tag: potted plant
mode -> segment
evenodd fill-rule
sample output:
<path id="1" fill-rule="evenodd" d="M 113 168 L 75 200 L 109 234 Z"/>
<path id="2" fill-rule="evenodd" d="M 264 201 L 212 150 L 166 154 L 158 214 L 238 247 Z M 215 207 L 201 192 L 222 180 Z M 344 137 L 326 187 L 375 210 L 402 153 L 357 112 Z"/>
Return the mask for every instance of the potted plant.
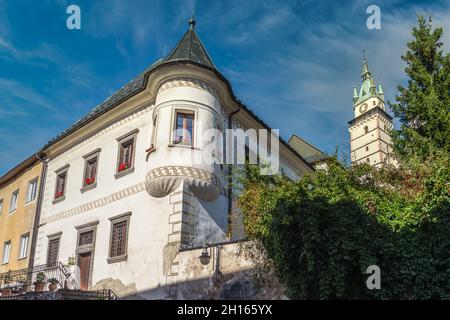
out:
<path id="1" fill-rule="evenodd" d="M 95 177 L 91 177 L 89 178 L 90 177 L 86 178 L 85 183 L 86 186 L 94 183 L 95 181 Z"/>
<path id="2" fill-rule="evenodd" d="M 3 277 L 3 281 L 5 285 L 5 287 L 1 289 L 1 295 L 4 296 L 10 296 L 11 294 L 11 289 L 9 286 L 12 280 L 11 271 L 10 269 Z"/>
<path id="3" fill-rule="evenodd" d="M 45 278 L 46 278 L 44 273 L 42 272 L 38 272 L 36 276 L 36 281 L 34 282 L 35 288 L 35 292 L 43 292 L 44 288 Z"/>
<path id="4" fill-rule="evenodd" d="M 56 278 L 52 278 L 48 280 L 49 284 L 49 291 L 53 292 L 54 291 L 57 289 L 58 283 L 57 279 Z"/>
<path id="5" fill-rule="evenodd" d="M 121 163 L 118 168 L 118 172 L 120 172 L 130 168 L 131 167 L 130 163 Z"/>

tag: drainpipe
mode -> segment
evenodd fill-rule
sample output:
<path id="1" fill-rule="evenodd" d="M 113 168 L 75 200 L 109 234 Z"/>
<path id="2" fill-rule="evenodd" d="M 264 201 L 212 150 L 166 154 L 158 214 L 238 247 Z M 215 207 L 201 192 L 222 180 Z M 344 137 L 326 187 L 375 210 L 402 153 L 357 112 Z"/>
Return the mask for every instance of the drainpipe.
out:
<path id="1" fill-rule="evenodd" d="M 46 174 L 47 170 L 47 162 L 41 156 L 40 152 L 36 153 L 36 157 L 39 161 L 43 163 L 43 166 L 41 174 L 41 180 L 39 188 L 39 192 L 36 207 L 35 217 L 32 234 L 31 248 L 30 252 L 28 268 L 32 270 L 34 266 L 35 250 L 36 250 L 38 230 L 39 227 L 41 211 L 43 199 L 44 193 L 43 195 L 44 190 Z M 32 273 L 28 274 L 32 276 Z"/>
<path id="2" fill-rule="evenodd" d="M 233 178 L 232 180 L 233 167 L 232 169 L 233 164 L 231 162 L 228 166 L 228 219 L 228 224 L 229 228 L 230 228 L 232 221 L 232 184 Z M 228 119 L 228 129 L 232 129 L 232 117 L 236 114 L 242 109 L 239 105 L 238 108 L 230 113 Z M 227 142 L 228 148 L 233 147 L 233 142 L 230 137 L 227 137 Z M 230 240 L 231 238 L 231 233 L 230 231 Z M 230 153 L 234 154 L 234 151 Z M 228 153 L 227 156 L 228 158 Z"/>

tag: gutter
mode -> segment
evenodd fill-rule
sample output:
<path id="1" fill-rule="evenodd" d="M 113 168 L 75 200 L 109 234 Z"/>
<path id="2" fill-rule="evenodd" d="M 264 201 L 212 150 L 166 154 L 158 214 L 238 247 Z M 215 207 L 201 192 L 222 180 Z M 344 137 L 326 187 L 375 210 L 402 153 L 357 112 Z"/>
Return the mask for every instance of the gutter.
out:
<path id="1" fill-rule="evenodd" d="M 39 192 L 36 207 L 35 217 L 33 226 L 31 246 L 28 267 L 31 271 L 34 267 L 34 261 L 37 242 L 38 229 L 39 227 L 41 212 L 44 193 L 44 189 L 47 169 L 47 161 L 40 157 L 40 152 L 34 154 L 38 160 L 43 163 L 43 166 L 41 176 L 41 180 L 39 188 Z M 26 279 L 30 281 L 32 279 Z M 29 274 L 32 275 L 32 273 Z"/>
<path id="2" fill-rule="evenodd" d="M 231 162 L 228 167 L 228 219 L 228 223 L 229 229 L 232 224 L 232 220 L 231 222 L 232 216 L 232 182 L 233 180 L 232 175 L 233 171 L 232 164 Z M 230 113 L 228 119 L 228 129 L 232 129 L 232 117 L 240 111 L 241 109 L 240 105 L 238 103 L 238 108 Z M 231 142 L 228 136 L 227 139 L 227 144 L 228 144 L 232 143 Z M 230 240 L 231 238 L 231 231 L 230 233 Z M 228 148 L 228 151 L 232 149 Z M 228 153 L 226 156 L 228 157 Z M 229 145 L 227 146 L 230 147 Z"/>

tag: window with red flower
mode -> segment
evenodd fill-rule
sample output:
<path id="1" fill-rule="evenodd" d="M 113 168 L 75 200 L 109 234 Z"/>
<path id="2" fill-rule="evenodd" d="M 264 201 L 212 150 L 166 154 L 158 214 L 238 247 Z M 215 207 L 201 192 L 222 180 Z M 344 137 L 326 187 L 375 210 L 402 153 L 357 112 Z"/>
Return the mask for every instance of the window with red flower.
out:
<path id="1" fill-rule="evenodd" d="M 97 150 L 84 157 L 85 159 L 85 167 L 83 183 L 83 187 L 88 187 L 86 186 L 92 185 L 96 182 L 97 174 L 98 160 L 99 150 Z"/>
<path id="2" fill-rule="evenodd" d="M 65 194 L 66 183 L 67 177 L 67 168 L 64 169 L 57 172 L 56 183 L 55 195 L 54 198 L 57 199 L 63 197 Z"/>

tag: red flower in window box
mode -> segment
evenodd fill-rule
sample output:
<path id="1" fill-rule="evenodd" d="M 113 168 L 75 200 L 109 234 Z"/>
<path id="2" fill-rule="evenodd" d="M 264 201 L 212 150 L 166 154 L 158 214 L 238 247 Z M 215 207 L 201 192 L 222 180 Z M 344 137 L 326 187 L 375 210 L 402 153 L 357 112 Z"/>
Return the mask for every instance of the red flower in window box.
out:
<path id="1" fill-rule="evenodd" d="M 63 196 L 64 194 L 64 192 L 60 191 L 61 192 L 56 192 L 55 195 L 55 199 L 57 199 Z"/>
<path id="2" fill-rule="evenodd" d="M 92 178 L 86 178 L 85 184 L 88 185 L 89 185 L 95 182 L 95 177 L 90 177 Z"/>
<path id="3" fill-rule="evenodd" d="M 124 171 L 125 170 L 131 167 L 130 163 L 121 163 L 118 168 L 118 172 Z"/>

